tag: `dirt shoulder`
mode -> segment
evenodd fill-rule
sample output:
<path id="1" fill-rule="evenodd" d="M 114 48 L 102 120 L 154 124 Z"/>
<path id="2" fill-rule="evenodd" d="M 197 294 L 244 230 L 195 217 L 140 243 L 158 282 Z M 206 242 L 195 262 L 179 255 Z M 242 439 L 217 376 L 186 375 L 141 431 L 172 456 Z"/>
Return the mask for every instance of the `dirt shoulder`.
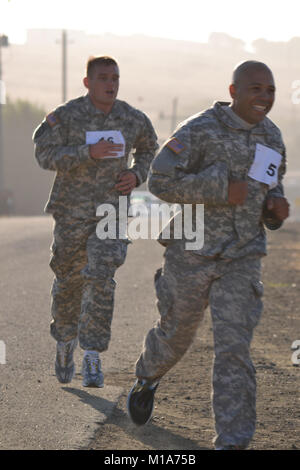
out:
<path id="1" fill-rule="evenodd" d="M 277 232 L 268 232 L 269 255 L 263 260 L 263 279 L 265 287 L 264 310 L 262 320 L 256 329 L 252 345 L 252 356 L 257 372 L 257 430 L 249 449 L 264 450 L 285 450 L 300 449 L 300 413 L 299 388 L 300 366 L 293 366 L 291 346 L 295 340 L 300 340 L 300 322 L 299 318 L 300 298 L 300 223 L 287 224 Z M 151 422 L 143 428 L 137 428 L 130 421 L 126 413 L 126 404 L 127 394 L 134 380 L 132 370 L 111 373 L 106 376 L 106 384 L 123 386 L 125 391 L 111 417 L 101 425 L 89 448 L 100 450 L 190 450 L 213 449 L 212 440 L 214 436 L 214 425 L 211 413 L 211 369 L 213 357 L 213 347 L 211 321 L 208 309 L 203 323 L 192 346 L 181 361 L 164 377 L 156 394 L 155 408 Z"/>

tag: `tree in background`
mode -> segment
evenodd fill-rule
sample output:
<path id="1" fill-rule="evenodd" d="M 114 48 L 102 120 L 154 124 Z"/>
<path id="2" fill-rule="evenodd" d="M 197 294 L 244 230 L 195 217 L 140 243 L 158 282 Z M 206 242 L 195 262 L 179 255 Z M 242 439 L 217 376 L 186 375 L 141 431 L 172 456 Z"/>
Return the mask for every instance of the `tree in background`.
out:
<path id="1" fill-rule="evenodd" d="M 25 100 L 21 100 L 11 101 L 8 97 L 3 110 L 3 126 L 4 130 L 3 135 L 4 160 L 3 165 L 5 193 L 4 202 L 6 205 L 6 213 L 17 215 L 41 215 L 43 212 L 43 207 L 47 198 L 51 182 L 51 175 L 45 175 L 40 170 L 34 158 L 34 149 L 32 139 L 33 131 L 42 120 L 45 115 L 45 111 L 40 107 Z"/>

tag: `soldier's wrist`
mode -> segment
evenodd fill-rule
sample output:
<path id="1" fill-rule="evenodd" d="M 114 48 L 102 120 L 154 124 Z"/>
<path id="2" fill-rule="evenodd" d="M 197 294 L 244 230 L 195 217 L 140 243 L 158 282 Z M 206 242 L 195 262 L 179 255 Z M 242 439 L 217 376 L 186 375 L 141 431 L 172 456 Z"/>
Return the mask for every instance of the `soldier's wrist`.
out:
<path id="1" fill-rule="evenodd" d="M 92 157 L 90 157 L 89 145 L 81 145 L 83 146 L 79 146 L 78 150 L 79 160 L 81 161 L 85 161 Z"/>

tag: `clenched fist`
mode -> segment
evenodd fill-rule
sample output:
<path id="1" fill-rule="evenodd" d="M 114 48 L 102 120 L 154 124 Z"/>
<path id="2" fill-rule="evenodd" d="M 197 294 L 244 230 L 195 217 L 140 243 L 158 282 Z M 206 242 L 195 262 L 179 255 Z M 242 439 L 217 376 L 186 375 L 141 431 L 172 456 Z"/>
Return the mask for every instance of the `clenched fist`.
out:
<path id="1" fill-rule="evenodd" d="M 126 195 L 130 194 L 132 190 L 136 187 L 137 183 L 137 178 L 134 172 L 130 171 L 124 171 L 119 175 L 119 179 L 117 184 L 115 185 L 115 189 L 116 189 L 121 192 L 122 195 Z"/>
<path id="2" fill-rule="evenodd" d="M 286 219 L 289 215 L 289 204 L 286 198 L 282 197 L 271 197 L 267 199 L 267 203 L 266 206 L 267 210 L 271 212 L 277 220 L 282 221 Z"/>

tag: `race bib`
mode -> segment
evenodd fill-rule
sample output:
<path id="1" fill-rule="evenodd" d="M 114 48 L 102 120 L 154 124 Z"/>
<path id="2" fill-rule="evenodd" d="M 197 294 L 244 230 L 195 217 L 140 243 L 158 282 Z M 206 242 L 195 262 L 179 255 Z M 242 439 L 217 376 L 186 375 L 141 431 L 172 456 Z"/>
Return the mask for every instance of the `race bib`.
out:
<path id="1" fill-rule="evenodd" d="M 110 130 L 112 131 L 107 130 L 109 131 L 87 131 L 86 134 L 86 144 L 91 145 L 89 144 L 94 144 L 102 140 L 104 140 L 117 144 L 123 144 L 124 147 L 122 151 L 118 152 L 117 155 L 104 157 L 102 158 L 120 158 L 124 156 L 125 154 L 125 140 L 121 132 L 122 131 Z"/>
<path id="2" fill-rule="evenodd" d="M 256 144 L 256 148 L 255 157 L 252 165 L 249 171 L 248 176 L 255 180 L 269 185 L 270 189 L 278 185 L 278 171 L 282 159 L 282 155 L 270 148 L 260 144 Z"/>

